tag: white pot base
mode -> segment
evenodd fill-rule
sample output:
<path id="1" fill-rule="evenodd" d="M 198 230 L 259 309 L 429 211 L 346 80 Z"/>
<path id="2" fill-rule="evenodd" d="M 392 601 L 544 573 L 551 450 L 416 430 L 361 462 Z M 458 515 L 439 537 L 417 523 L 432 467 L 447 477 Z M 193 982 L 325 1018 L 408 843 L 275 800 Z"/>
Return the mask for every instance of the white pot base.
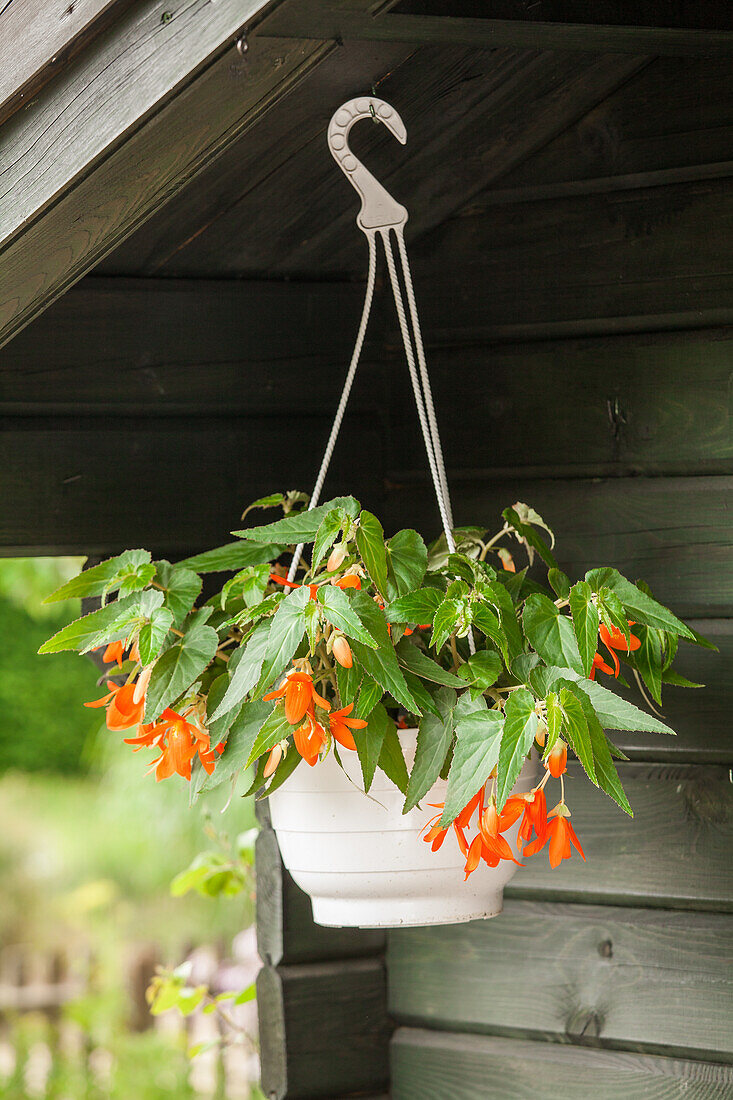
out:
<path id="1" fill-rule="evenodd" d="M 313 918 L 318 925 L 329 927 L 357 927 L 366 929 L 427 926 L 460 923 L 497 916 L 503 909 L 503 893 L 492 897 L 485 896 L 479 903 L 474 896 L 467 899 L 449 898 L 410 898 L 386 900 L 382 898 L 358 899 L 331 898 L 322 896 L 313 898 Z"/>

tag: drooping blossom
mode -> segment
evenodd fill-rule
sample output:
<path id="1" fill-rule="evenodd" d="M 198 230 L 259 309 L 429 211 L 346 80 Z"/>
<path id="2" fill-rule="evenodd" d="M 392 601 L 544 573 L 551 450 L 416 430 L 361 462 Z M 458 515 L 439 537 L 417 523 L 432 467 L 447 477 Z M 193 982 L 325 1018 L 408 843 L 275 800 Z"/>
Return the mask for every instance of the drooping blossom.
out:
<path id="1" fill-rule="evenodd" d="M 351 729 L 365 729 L 368 724 L 366 720 L 349 717 L 353 709 L 354 704 L 353 703 L 334 712 L 329 717 L 330 734 L 342 747 L 356 751 L 356 746 Z"/>
<path id="2" fill-rule="evenodd" d="M 289 580 L 274 573 L 270 573 L 270 580 L 282 586 L 293 590 L 302 587 L 299 583 Z M 318 586 L 314 584 L 308 586 L 310 590 L 310 599 L 314 600 L 317 598 Z"/>
<path id="3" fill-rule="evenodd" d="M 331 707 L 330 703 L 316 692 L 311 675 L 305 672 L 291 671 L 286 676 L 279 688 L 264 695 L 262 699 L 266 701 L 285 698 L 285 715 L 288 722 L 293 725 L 300 723 L 313 703 L 317 703 L 323 710 L 330 711 Z"/>
<path id="4" fill-rule="evenodd" d="M 332 572 L 338 570 L 343 563 L 348 553 L 345 543 L 339 543 L 333 548 L 327 561 L 326 568 L 327 572 Z"/>
<path id="5" fill-rule="evenodd" d="M 350 588 L 357 590 L 361 590 L 361 580 L 356 574 L 347 574 L 342 577 L 333 581 L 331 583 L 342 590 Z"/>
<path id="6" fill-rule="evenodd" d="M 640 639 L 630 633 L 628 641 L 622 631 L 615 627 L 608 628 L 604 623 L 599 628 L 599 638 L 608 651 L 613 662 L 613 669 L 604 661 L 600 653 L 595 653 L 590 678 L 594 679 L 596 668 L 618 678 L 620 671 L 620 663 L 615 651 L 628 652 L 633 652 L 639 649 L 641 645 Z M 629 627 L 635 625 L 634 621 L 628 620 Z"/>
<path id="7" fill-rule="evenodd" d="M 119 668 L 122 666 L 124 658 L 125 643 L 121 640 L 107 644 L 102 657 L 103 663 L 111 663 L 116 662 Z"/>
<path id="8" fill-rule="evenodd" d="M 525 856 L 532 855 L 541 850 L 549 838 L 549 861 L 552 868 L 556 868 L 562 860 L 571 858 L 571 843 L 585 862 L 586 857 L 570 821 L 570 812 L 564 802 L 560 802 L 550 813 L 547 829 L 544 839 L 539 838 L 526 848 L 524 852 Z"/>
<path id="9" fill-rule="evenodd" d="M 565 772 L 567 764 L 567 745 L 562 739 L 558 739 L 545 760 L 545 766 L 548 770 L 553 778 L 558 778 Z"/>
<path id="10" fill-rule="evenodd" d="M 153 763 L 156 773 L 156 780 L 160 781 L 176 773 L 190 782 L 192 761 L 198 752 L 202 763 L 209 774 L 213 771 L 216 750 L 210 748 L 209 733 L 187 719 L 189 712 L 184 716 L 167 707 L 146 737 L 156 741 L 161 754 Z"/>
<path id="11" fill-rule="evenodd" d="M 527 793 L 510 796 L 505 805 L 502 815 L 502 822 L 506 820 L 511 824 L 521 815 L 521 821 L 518 833 L 518 847 L 521 848 L 523 843 L 530 841 L 533 831 L 537 838 L 544 837 L 547 829 L 547 814 L 545 793 L 543 787 L 537 787 Z"/>
<path id="12" fill-rule="evenodd" d="M 107 686 L 109 690 L 108 694 L 97 700 L 85 703 L 86 707 L 95 708 L 106 706 L 106 726 L 111 731 L 120 731 L 129 729 L 142 721 L 145 707 L 144 692 L 141 698 L 135 699 L 136 684 L 132 683 L 121 686 L 115 685 L 113 681 L 108 681 Z"/>
<path id="13" fill-rule="evenodd" d="M 322 725 L 315 718 L 314 713 L 311 708 L 305 716 L 305 722 L 294 731 L 294 744 L 301 757 L 312 767 L 317 763 L 320 751 L 326 741 L 326 733 Z"/>
<path id="14" fill-rule="evenodd" d="M 275 772 L 283 756 L 283 747 L 280 741 L 270 750 L 263 772 L 263 778 L 267 779 Z"/>

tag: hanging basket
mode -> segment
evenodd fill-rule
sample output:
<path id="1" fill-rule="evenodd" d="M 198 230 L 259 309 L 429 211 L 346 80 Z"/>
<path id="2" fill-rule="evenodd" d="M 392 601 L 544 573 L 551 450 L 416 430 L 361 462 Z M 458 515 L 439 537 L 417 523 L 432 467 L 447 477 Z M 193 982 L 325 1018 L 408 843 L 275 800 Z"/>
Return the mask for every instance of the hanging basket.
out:
<path id="1" fill-rule="evenodd" d="M 300 765 L 284 786 L 270 796 L 269 805 L 283 860 L 296 883 L 312 898 L 314 920 L 321 925 L 371 928 L 459 923 L 498 915 L 503 909 L 503 889 L 519 867 L 503 859 L 495 869 L 482 864 L 465 882 L 465 860 L 452 833 L 435 854 L 420 833 L 432 811 L 428 803 L 443 803 L 447 783 L 439 779 L 418 808 L 402 815 L 404 797 L 379 769 L 368 797 L 364 793 L 360 766 L 355 753 L 341 753 L 342 768 L 331 754 L 312 768 Z M 527 790 L 536 783 L 538 768 L 534 760 L 525 763 L 515 790 Z M 408 767 L 412 766 L 418 730 L 402 730 L 400 738 Z M 518 823 L 503 835 L 516 851 Z"/>

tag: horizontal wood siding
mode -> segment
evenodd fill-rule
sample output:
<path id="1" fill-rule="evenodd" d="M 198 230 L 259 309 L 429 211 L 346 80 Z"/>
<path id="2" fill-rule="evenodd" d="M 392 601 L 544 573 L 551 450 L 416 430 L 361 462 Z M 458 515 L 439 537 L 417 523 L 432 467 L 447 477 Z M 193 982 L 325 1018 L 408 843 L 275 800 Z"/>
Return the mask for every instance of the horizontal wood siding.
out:
<path id="1" fill-rule="evenodd" d="M 605 1100 L 715 1100 L 733 1095 L 733 1070 L 730 1066 L 626 1052 L 613 1052 L 544 1043 L 400 1028 L 392 1044 L 392 1096 L 403 1100 L 514 1100 L 584 1100 L 596 1096 Z"/>

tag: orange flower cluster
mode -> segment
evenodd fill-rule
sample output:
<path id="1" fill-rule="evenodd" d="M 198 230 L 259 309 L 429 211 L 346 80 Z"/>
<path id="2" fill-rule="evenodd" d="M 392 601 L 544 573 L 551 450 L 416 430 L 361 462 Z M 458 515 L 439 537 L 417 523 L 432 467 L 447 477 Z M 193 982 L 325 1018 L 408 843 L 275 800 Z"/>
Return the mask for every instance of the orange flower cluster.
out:
<path id="1" fill-rule="evenodd" d="M 473 873 L 482 861 L 490 867 L 496 867 L 502 859 L 519 864 L 504 833 L 520 819 L 517 846 L 524 858 L 540 851 L 549 840 L 549 860 L 553 868 L 571 856 L 571 842 L 585 861 L 585 856 L 569 819 L 570 813 L 563 799 L 548 815 L 544 788 L 550 776 L 558 778 L 565 772 L 567 760 L 567 746 L 559 740 L 551 751 L 545 764 L 548 772 L 541 784 L 530 791 L 510 796 L 499 813 L 494 795 L 486 799 L 485 786 L 476 794 L 458 815 L 449 828 L 440 828 L 440 812 L 425 825 L 423 838 L 435 852 L 442 846 L 450 827 L 454 830 L 462 854 L 466 857 L 465 870 L 466 879 Z M 465 835 L 475 812 L 477 833 L 470 842 Z M 445 804 L 430 804 L 442 811 Z"/>
<path id="2" fill-rule="evenodd" d="M 297 727 L 293 732 L 295 748 L 303 759 L 312 767 L 317 763 L 320 753 L 328 738 L 324 727 L 314 714 L 316 704 L 327 713 L 331 711 L 331 704 L 316 692 L 311 674 L 292 670 L 276 690 L 263 696 L 264 700 L 284 700 L 285 716 L 290 725 Z M 328 715 L 329 735 L 345 748 L 356 751 L 352 730 L 366 728 L 367 721 L 350 717 L 354 703 Z M 283 755 L 283 745 L 279 742 L 270 752 L 264 771 L 266 777 L 272 774 Z"/>
<path id="3" fill-rule="evenodd" d="M 161 754 L 152 763 L 158 781 L 177 773 L 190 782 L 192 763 L 197 754 L 208 775 L 213 772 L 217 755 L 223 751 L 223 742 L 211 749 L 209 733 L 197 724 L 187 720 L 195 709 L 190 707 L 183 716 L 167 707 L 155 723 L 144 724 L 145 696 L 152 668 L 142 670 L 136 681 L 120 686 L 111 681 L 107 681 L 108 695 L 83 705 L 91 708 L 106 707 L 106 726 L 111 731 L 122 731 L 138 726 L 138 736 L 124 739 L 126 744 L 134 745 L 134 752 L 144 747 L 156 747 Z M 102 659 L 107 663 L 116 662 L 121 666 L 125 648 L 123 641 L 107 645 Z M 130 654 L 131 659 L 140 659 L 134 646 Z"/>
<path id="4" fill-rule="evenodd" d="M 620 663 L 615 651 L 630 652 L 638 650 L 641 645 L 641 641 L 631 633 L 628 642 L 622 631 L 614 627 L 610 631 L 603 623 L 599 629 L 599 638 L 608 651 L 613 662 L 613 667 L 609 666 L 600 652 L 595 653 L 589 679 L 594 680 L 597 669 L 618 678 L 620 671 Z M 635 625 L 634 621 L 628 620 L 629 626 Z"/>

